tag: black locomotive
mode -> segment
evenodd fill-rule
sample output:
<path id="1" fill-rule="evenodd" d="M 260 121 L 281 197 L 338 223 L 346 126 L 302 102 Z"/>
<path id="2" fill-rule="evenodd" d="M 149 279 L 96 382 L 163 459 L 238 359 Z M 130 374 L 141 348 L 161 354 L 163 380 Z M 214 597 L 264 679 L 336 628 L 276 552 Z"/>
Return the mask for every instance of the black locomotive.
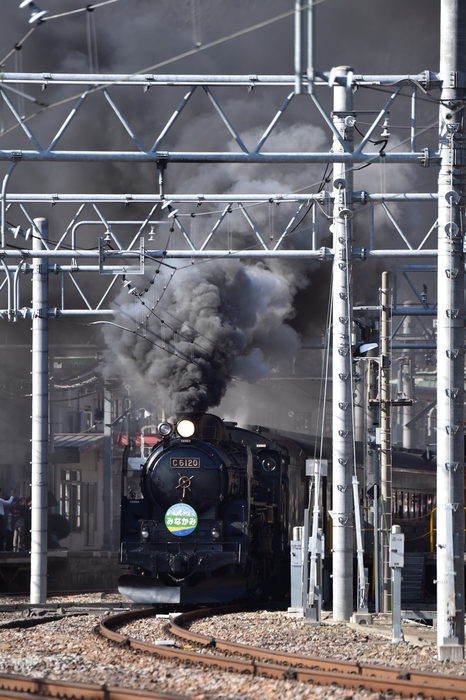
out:
<path id="1" fill-rule="evenodd" d="M 133 570 L 119 579 L 119 591 L 136 602 L 153 603 L 199 603 L 226 602 L 246 595 L 259 594 L 270 596 L 282 592 L 289 582 L 289 544 L 293 528 L 302 516 L 305 473 L 304 455 L 291 441 L 272 439 L 257 432 L 242 429 L 211 414 L 187 414 L 178 416 L 174 423 L 162 423 L 158 429 L 160 440 L 140 470 L 138 489 L 129 487 L 127 478 L 122 499 L 120 562 Z M 131 471 L 124 467 L 125 477 Z"/>
<path id="2" fill-rule="evenodd" d="M 248 430 L 209 414 L 183 414 L 171 423 L 159 425 L 157 443 L 147 460 L 125 459 L 121 511 L 121 539 L 120 562 L 132 571 L 120 577 L 119 591 L 137 603 L 203 603 L 226 602 L 248 595 L 283 597 L 289 586 L 290 572 L 289 556 L 293 527 L 303 523 L 304 500 L 307 496 L 305 462 L 315 451 L 316 438 L 292 433 L 276 433 L 257 426 Z M 435 459 L 430 461 L 419 455 L 394 450 L 392 516 L 406 534 L 406 551 L 428 551 L 430 542 L 431 512 L 435 504 Z M 327 541 L 331 542 L 331 491 L 332 475 L 330 469 L 321 496 L 322 525 Z M 372 556 L 371 525 L 366 523 L 366 560 L 369 567 Z M 323 440 L 323 458 L 331 460 L 331 441 Z M 331 572 L 331 558 L 329 550 L 324 564 L 329 576 Z M 362 444 L 356 444 L 358 464 L 362 463 Z M 363 484 L 363 475 L 358 465 L 359 481 Z"/>

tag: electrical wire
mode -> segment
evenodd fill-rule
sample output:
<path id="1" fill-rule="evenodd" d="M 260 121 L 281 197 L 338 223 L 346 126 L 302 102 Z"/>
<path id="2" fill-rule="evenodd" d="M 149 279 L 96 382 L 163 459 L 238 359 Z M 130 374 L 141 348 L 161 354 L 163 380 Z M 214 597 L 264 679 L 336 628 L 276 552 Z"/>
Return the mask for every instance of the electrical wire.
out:
<path id="1" fill-rule="evenodd" d="M 293 9 L 236 32 L 177 55 L 175 56 L 134 72 L 125 78 L 142 75 L 201 52 L 258 30 L 282 20 L 295 14 L 295 9 Z M 81 93 L 63 99 L 47 106 L 22 120 L 21 124 L 26 123 L 45 111 L 68 103 L 81 97 Z M 91 88 L 88 93 L 100 91 L 110 86 L 119 83 L 106 83 L 105 82 Z M 5 135 L 16 129 L 22 125 L 16 124 L 9 129 L 4 131 L 1 135 Z M 54 19 L 57 17 L 73 13 L 79 10 L 77 10 L 50 17 L 48 19 Z M 318 5 L 328 0 L 314 0 L 313 5 Z M 301 6 L 301 10 L 307 9 L 310 5 L 306 3 Z M 32 29 L 21 41 L 23 42 L 32 33 Z M 107 0 L 100 4 L 105 4 L 119 0 Z M 84 11 L 88 8 L 85 7 L 78 11 Z M 8 57 L 14 52 L 15 48 L 8 56 Z M 1 63 L 3 64 L 6 58 Z"/>
<path id="2" fill-rule="evenodd" d="M 64 12 L 62 13 L 45 17 L 42 18 L 40 23 L 45 23 L 51 20 L 75 14 L 83 12 L 91 12 L 95 9 L 102 6 L 118 2 L 118 0 L 104 0 L 101 2 L 90 4 L 81 8 Z"/>
<path id="3" fill-rule="evenodd" d="M 37 26 L 33 26 L 20 41 L 16 43 L 12 50 L 0 61 L 0 66 L 4 66 L 3 65 L 10 56 L 14 54 L 15 51 L 21 50 L 23 44 L 28 38 L 35 30 Z M 1 77 L 1 72 L 3 72 L 2 70 L 0 73 L 0 79 Z"/>
<path id="4" fill-rule="evenodd" d="M 137 332 L 133 329 L 121 325 L 114 322 L 101 320 L 84 324 L 77 322 L 78 324 L 86 327 L 100 325 L 110 325 L 133 334 L 142 339 L 147 341 L 152 345 L 188 364 L 193 364 L 203 369 L 203 366 L 193 359 L 188 357 L 183 354 L 183 356 L 178 352 L 172 352 L 165 347 L 151 340 L 142 334 Z M 253 386 L 261 386 L 258 383 L 228 374 L 224 375 L 224 379 L 231 381 L 238 381 Z M 305 389 L 302 385 L 290 380 L 288 380 L 291 385 L 299 389 L 312 398 L 316 398 L 315 394 Z M 273 377 L 268 377 L 269 380 L 273 381 Z"/>
<path id="5" fill-rule="evenodd" d="M 420 85 L 418 81 L 411 79 L 409 82 L 417 86 L 428 97 L 424 98 L 420 97 L 416 98 L 420 101 L 429 102 L 434 102 L 437 104 L 441 104 L 445 106 L 449 106 L 448 104 L 439 99 L 437 99 L 432 96 Z M 392 94 L 392 91 L 383 88 L 379 86 L 373 85 L 360 85 L 359 88 L 364 89 L 374 90 L 383 93 Z M 411 96 L 400 92 L 399 95 L 403 97 L 407 97 L 411 99 Z M 394 83 L 391 85 L 395 85 L 399 83 Z"/>

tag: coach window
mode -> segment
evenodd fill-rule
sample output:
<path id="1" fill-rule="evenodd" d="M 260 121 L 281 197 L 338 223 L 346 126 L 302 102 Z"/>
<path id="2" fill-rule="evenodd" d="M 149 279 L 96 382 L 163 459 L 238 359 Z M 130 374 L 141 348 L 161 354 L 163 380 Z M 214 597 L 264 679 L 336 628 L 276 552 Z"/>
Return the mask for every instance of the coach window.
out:
<path id="1" fill-rule="evenodd" d="M 428 498 L 427 494 L 421 494 L 421 516 L 425 516 L 427 513 L 427 498 Z"/>
<path id="2" fill-rule="evenodd" d="M 404 492 L 403 501 L 403 517 L 408 519 L 409 515 L 409 494 L 406 492 Z"/>
<path id="3" fill-rule="evenodd" d="M 81 532 L 81 470 L 61 469 L 60 498 L 61 514 L 68 519 L 72 532 Z"/>

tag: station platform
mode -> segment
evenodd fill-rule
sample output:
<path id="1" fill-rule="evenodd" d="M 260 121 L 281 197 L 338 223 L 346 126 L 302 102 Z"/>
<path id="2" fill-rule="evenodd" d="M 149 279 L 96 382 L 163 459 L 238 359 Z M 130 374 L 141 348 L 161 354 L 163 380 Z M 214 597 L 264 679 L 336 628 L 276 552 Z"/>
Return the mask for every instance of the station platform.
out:
<path id="1" fill-rule="evenodd" d="M 118 562 L 118 553 L 109 551 L 87 550 L 78 552 L 61 549 L 47 551 L 47 590 L 49 594 L 60 593 L 72 594 L 81 591 L 116 591 L 118 587 L 118 579 L 121 574 L 121 568 Z M 0 595 L 28 593 L 30 585 L 30 554 L 26 552 L 16 552 L 2 551 L 0 555 Z"/>

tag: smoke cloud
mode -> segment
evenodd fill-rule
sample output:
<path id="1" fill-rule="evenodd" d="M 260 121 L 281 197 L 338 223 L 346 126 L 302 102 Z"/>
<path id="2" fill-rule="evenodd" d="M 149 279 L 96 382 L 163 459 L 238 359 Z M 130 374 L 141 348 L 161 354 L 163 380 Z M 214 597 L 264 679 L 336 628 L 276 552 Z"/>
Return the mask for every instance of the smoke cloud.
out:
<path id="1" fill-rule="evenodd" d="M 252 264 L 229 260 L 184 266 L 180 263 L 172 280 L 163 267 L 153 283 L 149 272 L 142 283 L 132 277 L 138 296 L 128 296 L 126 288 L 115 297 L 116 322 L 140 334 L 105 326 L 107 376 L 130 382 L 145 400 L 165 405 L 166 411 L 220 407 L 244 416 L 261 410 L 267 421 L 276 420 L 268 412 L 272 403 L 284 414 L 311 406 L 314 394 L 289 381 L 286 395 L 279 377 L 319 374 L 322 356 L 299 351 L 305 341 L 321 339 L 326 319 L 330 265 L 293 260 Z M 169 59 L 201 44 L 201 50 L 187 59 L 171 62 L 159 70 L 165 73 L 262 74 L 293 73 L 293 16 L 205 51 L 203 45 L 293 8 L 292 1 L 215 0 L 159 0 L 121 0 L 94 11 L 99 71 L 131 73 Z M 352 65 L 356 73 L 413 73 L 438 67 L 438 3 L 426 10 L 425 0 L 382 0 L 376 5 L 370 0 L 329 0 L 316 5 L 316 70 L 327 70 L 342 63 Z M 170 165 L 166 172 L 166 191 L 213 193 L 315 192 L 325 172 L 322 166 Z M 152 192 L 157 190 L 157 168 L 131 164 L 18 164 L 10 180 L 9 192 Z M 7 60 L 4 70 L 57 72 L 89 71 L 86 37 L 86 12 L 47 22 L 36 28 L 23 47 Z M 161 147 L 184 150 L 237 150 L 205 94 L 199 89 Z M 91 95 L 60 142 L 60 148 L 126 149 L 132 147 L 129 136 L 108 107 L 102 94 Z M 244 90 L 214 91 L 245 144 L 254 147 L 290 89 L 262 90 L 259 86 L 246 96 Z M 145 146 L 149 148 L 187 90 L 168 88 L 145 93 L 114 88 L 112 95 Z M 329 132 L 306 96 L 294 99 L 263 150 L 317 151 L 331 149 Z M 424 169 L 412 176 L 402 169 L 375 165 L 355 174 L 355 189 L 395 191 L 423 188 Z M 248 208 L 249 215 L 272 246 L 296 209 L 296 205 L 266 205 Z M 1 7 L 0 40 L 5 55 L 28 30 L 26 9 L 19 10 L 19 0 Z M 213 245 L 219 247 L 250 248 L 258 244 L 244 216 L 234 209 Z M 43 145 L 49 144 L 74 102 L 47 110 L 28 123 Z M 208 206 L 196 210 L 180 206 L 180 218 L 197 244 L 205 239 L 215 219 Z M 365 262 L 355 278 L 355 298 L 376 303 L 381 265 Z M 31 215 L 50 217 L 51 237 L 57 241 L 77 210 L 58 206 L 45 211 L 43 205 L 28 205 Z M 13 117 L 2 108 L 0 143 L 3 148 L 31 148 L 30 142 L 21 128 L 8 132 Z M 390 115 L 391 143 L 403 140 L 408 133 L 395 129 L 408 122 L 409 98 L 395 103 Z M 284 244 L 289 248 L 310 247 L 312 211 L 306 207 L 301 214 L 308 214 Z M 54 103 L 76 92 L 76 88 L 29 86 L 26 91 L 42 102 Z M 368 246 L 369 232 L 368 207 L 361 207 L 354 215 L 355 246 Z M 389 95 L 360 90 L 355 97 L 359 109 L 379 110 Z M 380 246 L 392 247 L 398 236 L 382 214 L 375 214 Z M 416 226 L 419 241 L 426 231 L 425 218 L 404 213 L 401 207 L 391 208 L 408 230 Z M 329 221 L 326 209 L 317 211 L 316 230 L 317 246 L 329 244 Z M 144 219 L 133 204 L 129 208 L 101 207 L 108 219 Z M 79 231 L 79 246 L 94 247 L 103 229 L 90 226 Z M 418 124 L 428 124 L 437 106 L 427 102 L 418 103 Z M 51 323 L 56 342 L 66 344 L 70 338 L 70 324 Z M 87 294 L 101 294 L 105 286 L 94 277 L 82 282 Z M 39 4 L 53 14 L 64 11 L 62 0 L 40 0 Z M 332 91 L 324 88 L 318 93 L 323 105 L 331 112 Z M 168 243 L 173 248 L 186 247 L 177 229 Z M 432 147 L 432 131 L 418 139 L 418 148 Z M 25 224 L 17 207 L 10 210 L 13 222 Z M 66 10 L 83 7 L 81 0 L 68 0 Z M 38 107 L 23 99 L 26 117 Z M 135 234 L 128 226 L 120 238 L 125 242 Z M 82 337 L 83 327 L 75 325 L 74 343 Z M 87 206 L 82 217 L 97 218 Z M 358 127 L 365 133 L 369 127 L 358 118 Z M 1 163 L 2 175 L 11 163 Z M 165 283 L 168 289 L 156 303 Z M 161 241 L 166 228 L 156 234 Z M 22 302 L 29 305 L 29 293 Z"/>
<path id="2" fill-rule="evenodd" d="M 137 293 L 134 302 L 119 304 L 121 320 L 134 318 L 138 304 L 149 310 L 137 336 L 111 326 L 105 328 L 106 345 L 111 348 L 105 372 L 110 375 L 115 371 L 129 379 L 139 395 L 149 397 L 154 404 L 161 402 L 169 413 L 188 410 L 205 411 L 219 404 L 232 378 L 254 381 L 267 376 L 284 355 L 293 354 L 299 346 L 298 334 L 283 322 L 292 312 L 293 280 L 285 276 L 279 277 L 262 265 L 246 266 L 231 260 L 179 269 L 168 286 L 161 301 L 151 313 L 151 292 Z"/>

